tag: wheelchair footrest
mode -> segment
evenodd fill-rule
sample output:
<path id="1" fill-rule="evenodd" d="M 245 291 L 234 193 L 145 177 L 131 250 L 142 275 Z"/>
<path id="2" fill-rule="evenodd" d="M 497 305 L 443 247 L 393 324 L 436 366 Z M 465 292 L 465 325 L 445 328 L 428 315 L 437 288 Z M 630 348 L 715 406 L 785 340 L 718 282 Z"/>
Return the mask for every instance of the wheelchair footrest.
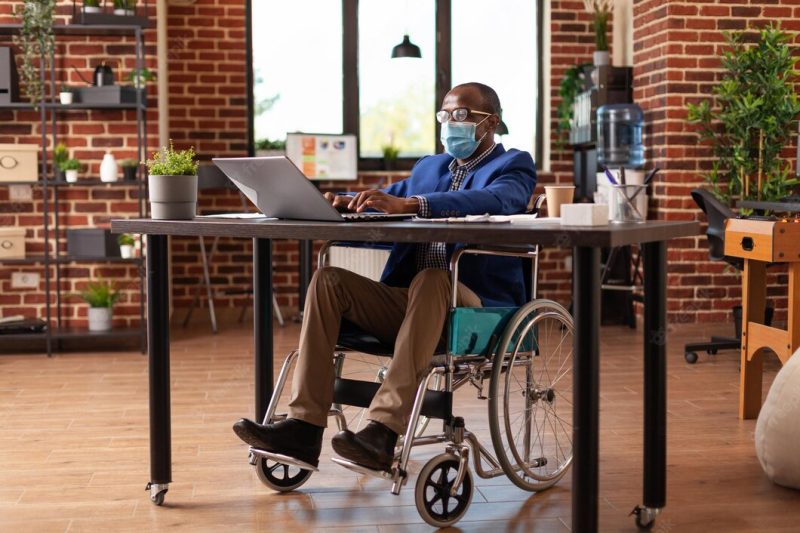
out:
<path id="1" fill-rule="evenodd" d="M 364 408 L 369 407 L 375 394 L 380 387 L 380 383 L 342 378 L 336 378 L 334 389 L 334 403 Z M 430 418 L 449 419 L 452 415 L 452 393 L 444 391 L 436 391 L 428 389 L 425 395 L 421 411 L 422 415 Z"/>
<path id="2" fill-rule="evenodd" d="M 260 449 L 251 447 L 250 451 L 254 456 L 266 458 L 287 465 L 296 467 L 301 469 L 315 472 L 319 471 L 317 467 L 305 462 L 289 456 Z"/>
<path id="3" fill-rule="evenodd" d="M 345 459 L 337 457 L 330 458 L 335 463 L 357 473 L 363 474 L 385 479 L 390 481 L 394 479 L 392 472 L 380 470 L 374 470 Z"/>

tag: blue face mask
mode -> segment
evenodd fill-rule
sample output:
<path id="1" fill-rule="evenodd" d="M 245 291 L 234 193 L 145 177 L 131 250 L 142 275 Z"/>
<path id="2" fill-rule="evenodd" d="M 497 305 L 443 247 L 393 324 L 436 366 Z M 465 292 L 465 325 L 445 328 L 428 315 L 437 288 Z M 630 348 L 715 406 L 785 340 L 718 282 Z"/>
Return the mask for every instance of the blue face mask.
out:
<path id="1" fill-rule="evenodd" d="M 465 159 L 471 156 L 475 151 L 486 135 L 486 133 L 479 139 L 475 139 L 477 125 L 483 122 L 483 119 L 480 123 L 447 121 L 442 124 L 441 129 L 440 139 L 447 153 L 456 159 Z"/>

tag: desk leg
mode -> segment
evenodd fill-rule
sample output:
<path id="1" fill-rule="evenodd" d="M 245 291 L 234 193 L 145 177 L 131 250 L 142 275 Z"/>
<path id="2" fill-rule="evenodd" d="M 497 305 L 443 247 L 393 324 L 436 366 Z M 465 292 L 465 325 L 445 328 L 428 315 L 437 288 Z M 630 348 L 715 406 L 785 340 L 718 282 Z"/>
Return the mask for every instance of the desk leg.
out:
<path id="1" fill-rule="evenodd" d="M 667 395 L 666 372 L 666 242 L 654 242 L 643 244 L 644 268 L 644 428 L 643 505 L 634 511 L 640 524 L 646 526 L 652 522 L 666 503 L 666 401 Z"/>
<path id="2" fill-rule="evenodd" d="M 574 335 L 573 444 L 572 532 L 591 533 L 598 531 L 598 454 L 599 406 L 599 356 L 600 288 L 600 252 L 599 248 L 577 247 L 573 249 L 573 298 L 575 331 Z"/>
<path id="3" fill-rule="evenodd" d="M 255 393 L 255 421 L 262 421 L 266 412 L 269 401 L 272 395 L 273 383 L 273 309 L 272 256 L 271 239 L 253 239 L 253 254 L 254 296 L 253 300 L 254 312 Z"/>
<path id="4" fill-rule="evenodd" d="M 301 319 L 305 304 L 306 293 L 312 277 L 313 255 L 313 240 L 301 240 L 299 243 L 299 284 L 298 288 L 299 296 L 299 312 Z"/>
<path id="5" fill-rule="evenodd" d="M 147 318 L 149 365 L 150 460 L 151 478 L 147 487 L 150 491 L 150 498 L 157 506 L 162 504 L 171 479 L 171 433 L 170 410 L 170 378 L 169 309 L 170 305 L 168 259 L 168 237 L 163 235 L 147 235 Z"/>

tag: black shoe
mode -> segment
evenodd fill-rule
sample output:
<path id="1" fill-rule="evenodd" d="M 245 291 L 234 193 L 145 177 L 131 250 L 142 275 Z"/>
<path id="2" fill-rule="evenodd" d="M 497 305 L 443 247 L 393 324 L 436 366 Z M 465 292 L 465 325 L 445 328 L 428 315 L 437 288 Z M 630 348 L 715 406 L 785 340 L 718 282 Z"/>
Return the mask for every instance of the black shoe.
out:
<path id="1" fill-rule="evenodd" d="M 237 436 L 252 447 L 288 456 L 318 467 L 324 429 L 314 425 L 298 419 L 287 419 L 271 424 L 264 425 L 242 418 L 233 425 L 233 429 Z"/>
<path id="2" fill-rule="evenodd" d="M 332 440 L 332 445 L 335 452 L 342 457 L 360 465 L 374 470 L 389 471 L 394 459 L 394 451 L 398 437 L 396 433 L 381 423 L 370 421 L 366 427 L 357 433 L 347 430 L 337 433 Z"/>

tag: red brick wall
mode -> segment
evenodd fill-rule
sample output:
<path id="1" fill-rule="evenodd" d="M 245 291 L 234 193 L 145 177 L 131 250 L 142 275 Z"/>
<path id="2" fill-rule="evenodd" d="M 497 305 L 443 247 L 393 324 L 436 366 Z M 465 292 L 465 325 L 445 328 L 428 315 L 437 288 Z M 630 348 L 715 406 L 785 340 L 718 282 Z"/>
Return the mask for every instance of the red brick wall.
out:
<path id="1" fill-rule="evenodd" d="M 686 103 L 707 99 L 721 72 L 719 58 L 725 46 L 723 31 L 756 28 L 770 22 L 779 22 L 786 31 L 800 30 L 800 6 L 789 0 L 757 1 L 700 1 L 690 2 L 643 0 L 635 3 L 634 24 L 635 100 L 645 109 L 647 159 L 663 169 L 654 187 L 653 206 L 660 218 L 675 220 L 699 220 L 705 224 L 705 218 L 690 197 L 690 190 L 702 185 L 701 172 L 710 168 L 712 154 L 708 146 L 698 145 L 695 128 L 687 123 Z M 716 322 L 730 320 L 729 309 L 741 299 L 740 276 L 723 262 L 713 263 L 708 260 L 707 242 L 704 236 L 671 242 L 669 252 L 669 293 L 668 316 L 672 322 Z M 779 311 L 776 320 L 785 320 L 786 292 L 786 276 L 775 272 L 770 279 L 769 297 Z M 786 149 L 785 156 L 794 160 L 793 149 Z"/>

